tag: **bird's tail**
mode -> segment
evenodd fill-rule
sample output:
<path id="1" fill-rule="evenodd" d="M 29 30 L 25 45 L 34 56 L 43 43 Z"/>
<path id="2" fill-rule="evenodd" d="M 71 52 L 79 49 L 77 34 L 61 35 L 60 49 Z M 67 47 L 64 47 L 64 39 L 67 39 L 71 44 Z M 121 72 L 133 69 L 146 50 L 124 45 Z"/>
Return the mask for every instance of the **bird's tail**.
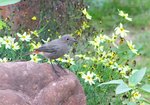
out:
<path id="1" fill-rule="evenodd" d="M 36 49 L 34 51 L 23 54 L 21 57 L 27 56 L 33 54 L 41 54 L 41 52 Z M 16 60 L 13 61 L 15 62 L 24 61 L 26 60 L 20 59 L 22 60 L 18 59 Z"/>
<path id="2" fill-rule="evenodd" d="M 33 54 L 40 54 L 40 50 L 39 52 L 36 48 L 34 51 L 30 52 L 27 53 L 22 56 L 25 56 Z"/>

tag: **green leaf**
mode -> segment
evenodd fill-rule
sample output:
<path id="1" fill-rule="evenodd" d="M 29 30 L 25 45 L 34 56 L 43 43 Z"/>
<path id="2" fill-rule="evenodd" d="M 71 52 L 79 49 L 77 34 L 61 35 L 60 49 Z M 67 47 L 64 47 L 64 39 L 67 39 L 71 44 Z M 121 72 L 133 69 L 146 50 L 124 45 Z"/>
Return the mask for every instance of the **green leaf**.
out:
<path id="1" fill-rule="evenodd" d="M 4 6 L 12 4 L 14 4 L 21 1 L 22 0 L 0 0 L 0 6 Z"/>
<path id="2" fill-rule="evenodd" d="M 107 82 L 102 83 L 98 85 L 98 86 L 111 84 L 119 84 L 123 83 L 123 80 L 119 79 L 121 80 L 114 80 Z"/>
<path id="3" fill-rule="evenodd" d="M 0 20 L 0 30 L 4 28 L 2 27 L 6 27 L 7 26 L 5 22 L 4 24 L 4 22 Z"/>
<path id="4" fill-rule="evenodd" d="M 148 84 L 146 84 L 142 86 L 141 89 L 147 92 L 150 92 L 150 85 Z"/>
<path id="5" fill-rule="evenodd" d="M 116 90 L 116 94 L 120 94 L 126 92 L 127 92 L 133 88 L 129 88 L 123 81 L 123 83 L 117 86 Z"/>
<path id="6" fill-rule="evenodd" d="M 133 102 L 130 102 L 126 105 L 137 105 L 137 104 Z"/>
<path id="7" fill-rule="evenodd" d="M 146 68 L 144 68 L 142 69 L 137 71 L 132 74 L 129 78 L 129 84 L 130 86 L 134 86 L 138 84 L 143 78 L 145 74 L 146 70 Z"/>

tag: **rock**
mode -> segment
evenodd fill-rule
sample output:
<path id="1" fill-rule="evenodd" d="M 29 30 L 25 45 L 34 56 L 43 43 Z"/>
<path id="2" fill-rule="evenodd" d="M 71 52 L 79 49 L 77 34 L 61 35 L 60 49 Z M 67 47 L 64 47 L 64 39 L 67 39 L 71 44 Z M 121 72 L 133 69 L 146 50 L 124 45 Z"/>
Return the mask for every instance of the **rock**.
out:
<path id="1" fill-rule="evenodd" d="M 86 98 L 81 85 L 79 81 L 74 74 L 67 70 L 64 71 L 64 70 L 55 65 L 56 66 L 54 66 L 60 76 L 56 75 L 50 64 L 42 63 L 38 64 L 33 62 L 28 61 L 30 62 L 16 62 L 0 63 L 0 105 L 86 105 Z"/>
<path id="2" fill-rule="evenodd" d="M 41 33 L 47 35 L 52 34 L 56 35 L 56 32 L 62 33 L 69 33 L 74 31 L 81 28 L 78 28 L 82 25 L 83 17 L 81 14 L 82 13 L 78 10 L 82 10 L 82 8 L 84 8 L 83 0 L 20 0 L 22 1 L 15 4 L 4 6 L 0 6 L 0 17 L 8 21 L 6 22 L 10 22 L 11 29 L 14 33 L 20 31 L 25 30 L 23 31 L 35 30 L 40 28 L 44 28 L 45 29 L 43 33 Z M 32 20 L 32 17 L 35 16 L 38 18 L 36 20 Z M 46 30 L 49 28 L 50 30 L 50 32 L 45 31 Z M 47 26 L 46 27 L 46 28 L 43 27 Z M 53 33 L 51 33 L 52 30 Z M 70 24 L 71 22 L 71 26 Z"/>

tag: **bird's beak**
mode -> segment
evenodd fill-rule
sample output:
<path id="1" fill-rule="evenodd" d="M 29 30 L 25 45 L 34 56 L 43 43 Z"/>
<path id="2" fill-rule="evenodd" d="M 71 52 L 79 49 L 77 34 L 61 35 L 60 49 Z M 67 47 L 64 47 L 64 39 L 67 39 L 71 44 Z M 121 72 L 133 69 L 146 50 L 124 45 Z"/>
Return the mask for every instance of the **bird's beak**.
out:
<path id="1" fill-rule="evenodd" d="M 77 40 L 74 39 L 74 41 L 73 39 L 74 43 L 78 43 Z"/>

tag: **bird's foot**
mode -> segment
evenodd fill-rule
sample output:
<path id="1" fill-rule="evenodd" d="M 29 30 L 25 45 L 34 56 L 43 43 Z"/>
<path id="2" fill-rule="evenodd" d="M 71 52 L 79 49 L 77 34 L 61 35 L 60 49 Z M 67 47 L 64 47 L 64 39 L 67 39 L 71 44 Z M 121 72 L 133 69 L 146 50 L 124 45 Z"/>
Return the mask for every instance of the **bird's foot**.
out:
<path id="1" fill-rule="evenodd" d="M 60 68 L 62 69 L 60 70 L 63 70 L 66 74 L 66 70 L 59 64 L 56 65 Z"/>
<path id="2" fill-rule="evenodd" d="M 54 67 L 52 63 L 51 65 L 53 70 L 58 77 L 60 77 L 59 73 Z"/>
<path id="3" fill-rule="evenodd" d="M 55 60 L 55 62 L 56 62 L 58 67 L 60 68 L 65 72 L 66 72 L 64 68 L 59 64 L 60 63 Z"/>

